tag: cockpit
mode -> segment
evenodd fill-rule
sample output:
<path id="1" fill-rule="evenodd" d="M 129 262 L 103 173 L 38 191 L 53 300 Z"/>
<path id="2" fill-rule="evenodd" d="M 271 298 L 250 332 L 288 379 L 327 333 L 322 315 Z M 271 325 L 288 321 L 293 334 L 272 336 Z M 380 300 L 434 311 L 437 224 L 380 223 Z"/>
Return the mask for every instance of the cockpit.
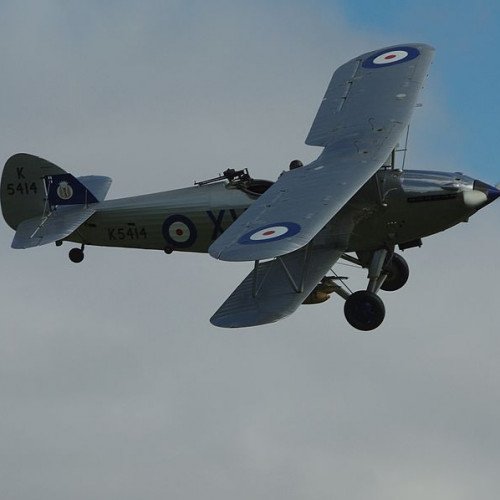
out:
<path id="1" fill-rule="evenodd" d="M 217 177 L 203 181 L 195 182 L 195 185 L 201 186 L 225 180 L 227 181 L 227 187 L 232 188 L 239 189 L 251 196 L 257 197 L 261 195 L 275 183 L 271 181 L 262 179 L 255 179 L 251 177 L 247 169 L 238 170 L 232 169 L 228 169 Z"/>

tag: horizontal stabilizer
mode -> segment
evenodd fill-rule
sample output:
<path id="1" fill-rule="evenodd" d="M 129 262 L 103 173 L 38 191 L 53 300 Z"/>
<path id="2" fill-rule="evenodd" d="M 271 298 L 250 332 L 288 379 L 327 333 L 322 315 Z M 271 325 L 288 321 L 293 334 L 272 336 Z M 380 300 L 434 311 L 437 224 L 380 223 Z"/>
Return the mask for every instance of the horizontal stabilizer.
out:
<path id="1" fill-rule="evenodd" d="M 84 208 L 79 205 L 74 207 L 61 207 L 51 212 L 46 216 L 40 217 L 36 217 L 26 220 L 19 224 L 13 241 L 11 247 L 17 249 L 34 247 L 51 243 L 63 239 L 71 234 L 82 224 L 91 217 L 95 210 L 94 208 Z"/>
<path id="2" fill-rule="evenodd" d="M 255 326 L 275 322 L 293 313 L 300 305 L 335 263 L 343 252 L 339 250 L 313 247 L 308 246 L 294 252 L 267 262 L 259 263 L 255 268 L 242 282 L 212 317 L 210 321 L 214 326 L 229 328 L 238 328 Z"/>

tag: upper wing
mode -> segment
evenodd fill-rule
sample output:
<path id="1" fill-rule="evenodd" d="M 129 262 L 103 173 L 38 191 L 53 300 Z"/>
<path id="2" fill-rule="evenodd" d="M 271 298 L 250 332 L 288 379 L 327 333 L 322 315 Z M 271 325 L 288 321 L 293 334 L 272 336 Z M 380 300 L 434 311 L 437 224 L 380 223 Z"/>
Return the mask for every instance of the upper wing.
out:
<path id="1" fill-rule="evenodd" d="M 215 258 L 232 261 L 261 260 L 289 253 L 307 244 L 381 166 L 397 143 L 399 137 L 408 124 L 433 55 L 434 48 L 424 44 L 409 44 L 400 46 L 394 46 L 365 54 L 341 66 L 334 74 L 305 143 L 326 147 L 318 159 L 307 166 L 283 173 L 275 184 L 268 190 L 211 245 L 208 252 Z"/>

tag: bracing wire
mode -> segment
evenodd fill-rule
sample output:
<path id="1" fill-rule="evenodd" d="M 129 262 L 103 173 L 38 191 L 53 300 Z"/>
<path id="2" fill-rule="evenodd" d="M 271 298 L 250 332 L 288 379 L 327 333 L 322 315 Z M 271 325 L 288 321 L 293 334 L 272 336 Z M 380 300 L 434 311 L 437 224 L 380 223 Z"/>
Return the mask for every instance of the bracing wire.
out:
<path id="1" fill-rule="evenodd" d="M 340 277 L 333 269 L 332 267 L 330 270 L 333 274 L 342 284 L 351 294 L 353 293 L 351 289 L 349 287 L 345 282 L 345 280 Z"/>
<path id="2" fill-rule="evenodd" d="M 337 264 L 343 266 L 355 268 L 360 270 L 361 266 L 353 264 L 350 264 L 342 262 L 338 262 Z"/>

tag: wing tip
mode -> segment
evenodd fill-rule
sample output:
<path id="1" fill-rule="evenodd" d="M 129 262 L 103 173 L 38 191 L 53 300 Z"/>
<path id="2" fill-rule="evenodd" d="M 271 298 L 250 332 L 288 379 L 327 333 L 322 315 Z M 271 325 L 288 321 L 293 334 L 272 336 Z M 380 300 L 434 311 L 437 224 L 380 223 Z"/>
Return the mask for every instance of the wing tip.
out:
<path id="1" fill-rule="evenodd" d="M 220 249 L 213 244 L 208 250 L 210 256 L 218 260 L 232 262 L 251 262 L 271 259 L 291 253 L 301 248 L 309 243 L 307 240 L 301 241 L 288 240 L 286 245 L 282 244 L 279 246 L 273 245 L 271 242 L 267 245 L 263 244 L 259 245 L 240 245 L 228 247 Z"/>
<path id="2" fill-rule="evenodd" d="M 252 311 L 224 313 L 217 311 L 210 319 L 211 324 L 216 327 L 228 329 L 234 329 L 249 328 L 274 323 L 283 318 L 284 316 L 270 313 L 264 314 L 260 311 Z"/>
<path id="3" fill-rule="evenodd" d="M 220 255 L 222 251 L 216 247 L 215 248 L 213 243 L 208 249 L 208 252 L 210 256 L 217 260 L 221 259 L 220 258 Z"/>

